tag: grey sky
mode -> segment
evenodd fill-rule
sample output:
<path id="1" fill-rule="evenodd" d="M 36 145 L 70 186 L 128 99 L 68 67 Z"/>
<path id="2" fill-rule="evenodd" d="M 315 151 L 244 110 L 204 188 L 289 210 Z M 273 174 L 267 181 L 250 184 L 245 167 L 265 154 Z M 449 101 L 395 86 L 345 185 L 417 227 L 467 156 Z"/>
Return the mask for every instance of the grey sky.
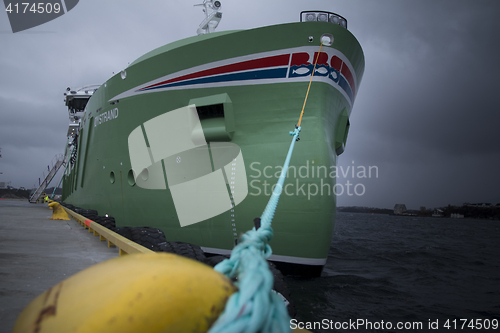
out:
<path id="1" fill-rule="evenodd" d="M 338 205 L 393 207 L 395 203 L 404 203 L 411 208 L 422 206 L 432 207 L 467 202 L 485 202 L 500 203 L 498 167 L 500 163 L 500 152 L 497 128 L 499 124 L 499 95 L 496 91 L 500 68 L 498 61 L 500 24 L 498 18 L 500 3 L 496 0 L 426 0 L 412 1 L 390 0 L 356 0 L 260 1 L 223 0 L 223 19 L 217 30 L 247 29 L 267 25 L 298 21 L 300 11 L 314 9 L 332 11 L 347 17 L 349 30 L 358 38 L 365 52 L 366 69 L 351 117 L 351 127 L 346 151 L 339 159 L 339 167 L 378 166 L 378 179 L 340 178 L 338 183 L 363 183 L 366 192 L 361 196 L 343 194 L 339 198 Z M 13 187 L 32 187 L 55 155 L 64 151 L 68 120 L 63 101 L 63 92 L 67 86 L 74 88 L 90 84 L 100 84 L 143 54 L 161 45 L 195 35 L 197 26 L 204 17 L 196 1 L 81 0 L 72 11 L 48 23 L 23 32 L 12 34 L 5 11 L 0 14 L 0 145 L 3 155 L 0 161 L 0 181 L 10 182 Z"/>

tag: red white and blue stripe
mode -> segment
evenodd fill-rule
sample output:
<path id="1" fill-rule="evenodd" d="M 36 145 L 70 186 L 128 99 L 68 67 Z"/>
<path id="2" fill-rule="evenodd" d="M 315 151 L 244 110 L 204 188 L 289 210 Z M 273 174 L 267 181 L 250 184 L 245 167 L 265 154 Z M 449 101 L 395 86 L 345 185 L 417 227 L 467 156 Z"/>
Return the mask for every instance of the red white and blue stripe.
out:
<path id="1" fill-rule="evenodd" d="M 172 90 L 231 86 L 252 85 L 309 81 L 313 67 L 314 60 L 317 56 L 318 47 L 301 47 L 244 56 L 215 62 L 198 66 L 167 75 L 129 90 L 112 98 L 110 101 L 147 93 Z M 315 74 L 313 80 L 328 83 L 341 92 L 352 106 L 356 91 L 356 78 L 352 66 L 346 57 L 336 49 L 326 48 L 319 56 Z"/>

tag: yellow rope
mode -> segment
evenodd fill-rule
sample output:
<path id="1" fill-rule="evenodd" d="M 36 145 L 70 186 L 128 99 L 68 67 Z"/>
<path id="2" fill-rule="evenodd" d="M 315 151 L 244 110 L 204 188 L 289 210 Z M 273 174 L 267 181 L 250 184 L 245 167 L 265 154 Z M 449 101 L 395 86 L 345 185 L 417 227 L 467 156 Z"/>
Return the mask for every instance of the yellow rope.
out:
<path id="1" fill-rule="evenodd" d="M 302 110 L 300 116 L 297 126 L 299 127 L 301 126 L 301 122 L 304 112 L 308 96 L 313 78 L 315 71 L 316 66 L 320 55 L 323 43 L 322 41 L 320 45 L 319 51 L 315 60 L 309 84 L 304 102 Z"/>
<path id="2" fill-rule="evenodd" d="M 231 295 L 227 302 L 223 313 L 210 329 L 209 333 L 244 332 L 290 332 L 290 319 L 283 302 L 276 293 L 271 292 L 273 279 L 266 260 L 272 255 L 272 250 L 269 244 L 273 237 L 273 230 L 271 224 L 279 202 L 294 148 L 295 142 L 299 140 L 300 125 L 302 117 L 321 49 L 322 43 L 315 61 L 304 104 L 297 127 L 289 134 L 293 136 L 280 176 L 271 196 L 258 222 L 252 230 L 247 231 L 240 239 L 240 241 L 232 251 L 230 259 L 223 260 L 213 268 L 231 278 L 238 278 L 239 291 Z"/>

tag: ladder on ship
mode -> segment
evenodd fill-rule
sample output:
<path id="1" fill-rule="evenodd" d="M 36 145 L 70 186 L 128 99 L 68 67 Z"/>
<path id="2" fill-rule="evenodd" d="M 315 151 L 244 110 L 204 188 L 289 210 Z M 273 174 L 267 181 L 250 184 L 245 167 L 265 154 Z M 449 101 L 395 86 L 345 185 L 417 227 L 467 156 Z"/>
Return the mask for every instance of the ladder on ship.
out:
<path id="1" fill-rule="evenodd" d="M 31 203 L 36 203 L 40 197 L 40 196 L 45 190 L 59 170 L 62 165 L 66 163 L 64 163 L 64 158 L 62 154 L 57 154 L 53 159 L 51 163 L 52 164 L 52 168 L 48 167 L 49 172 L 48 173 L 44 178 L 44 180 L 40 183 L 38 188 L 33 192 L 29 199 L 30 204 Z"/>

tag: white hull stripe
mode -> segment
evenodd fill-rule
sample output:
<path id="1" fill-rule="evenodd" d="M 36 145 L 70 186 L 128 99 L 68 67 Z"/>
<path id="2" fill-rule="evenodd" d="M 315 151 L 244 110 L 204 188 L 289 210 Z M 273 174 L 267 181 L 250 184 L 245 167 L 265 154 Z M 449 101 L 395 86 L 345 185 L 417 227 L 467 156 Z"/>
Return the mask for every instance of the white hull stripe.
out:
<path id="1" fill-rule="evenodd" d="M 300 82 L 309 82 L 313 67 L 313 63 L 316 58 L 318 49 L 317 47 L 308 46 L 261 53 L 223 60 L 194 67 L 161 77 L 130 89 L 110 99 L 112 101 L 142 94 L 174 90 L 265 84 Z M 356 93 L 357 80 L 354 69 L 346 57 L 338 50 L 331 48 L 325 48 L 318 58 L 318 63 L 313 80 L 329 84 L 343 94 L 352 107 Z"/>
<path id="2" fill-rule="evenodd" d="M 317 258 L 310 258 L 296 257 L 277 255 L 272 255 L 268 260 L 288 263 L 297 264 L 308 265 L 319 266 L 323 266 L 326 264 L 327 258 L 315 259 Z M 214 254 L 225 255 L 230 256 L 231 250 L 220 249 L 214 248 L 200 247 L 204 252 Z"/>

